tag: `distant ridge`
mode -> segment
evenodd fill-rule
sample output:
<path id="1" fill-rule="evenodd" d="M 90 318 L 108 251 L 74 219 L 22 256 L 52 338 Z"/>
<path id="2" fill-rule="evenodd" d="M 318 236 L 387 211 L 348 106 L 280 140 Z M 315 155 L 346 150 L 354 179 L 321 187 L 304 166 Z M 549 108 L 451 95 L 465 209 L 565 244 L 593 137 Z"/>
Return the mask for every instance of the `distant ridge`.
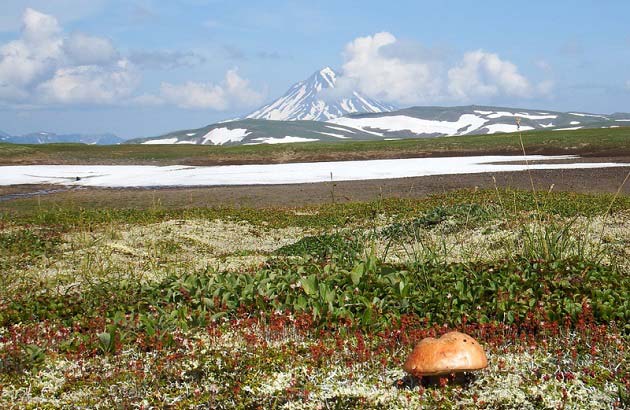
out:
<path id="1" fill-rule="evenodd" d="M 122 143 L 124 140 L 113 134 L 64 134 L 60 135 L 49 132 L 36 132 L 34 133 L 27 134 L 20 136 L 13 136 L 1 137 L 3 142 L 6 142 L 18 144 L 37 144 L 60 143 L 80 143 L 92 145 L 113 145 Z"/>
<path id="2" fill-rule="evenodd" d="M 555 111 L 473 105 L 453 107 L 413 107 L 391 112 L 354 114 L 325 121 L 279 121 L 252 119 L 231 121 L 214 124 L 202 128 L 178 131 L 155 137 L 128 141 L 129 143 L 160 144 L 246 145 L 326 141 L 390 140 L 410 138 L 489 134 L 515 132 L 519 129 L 516 118 L 520 118 L 520 131 L 544 130 L 561 131 L 600 128 L 617 128 L 623 126 L 630 126 L 630 114 L 619 113 L 607 115 L 574 112 L 564 113 Z"/>

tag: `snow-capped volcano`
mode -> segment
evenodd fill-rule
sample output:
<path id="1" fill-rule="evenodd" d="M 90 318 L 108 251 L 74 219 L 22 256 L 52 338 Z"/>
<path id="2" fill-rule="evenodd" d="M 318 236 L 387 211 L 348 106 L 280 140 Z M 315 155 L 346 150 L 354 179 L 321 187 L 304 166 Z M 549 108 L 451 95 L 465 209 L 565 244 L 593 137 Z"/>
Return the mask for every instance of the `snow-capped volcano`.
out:
<path id="1" fill-rule="evenodd" d="M 349 114 L 362 113 L 379 113 L 393 111 L 395 107 L 374 100 L 355 91 L 347 92 L 344 97 L 332 98 L 333 93 L 325 91 L 335 89 L 337 85 L 338 75 L 333 69 L 327 67 L 315 73 L 306 80 L 293 85 L 285 95 L 265 106 L 250 114 L 245 118 L 288 121 L 302 120 L 325 121 Z"/>

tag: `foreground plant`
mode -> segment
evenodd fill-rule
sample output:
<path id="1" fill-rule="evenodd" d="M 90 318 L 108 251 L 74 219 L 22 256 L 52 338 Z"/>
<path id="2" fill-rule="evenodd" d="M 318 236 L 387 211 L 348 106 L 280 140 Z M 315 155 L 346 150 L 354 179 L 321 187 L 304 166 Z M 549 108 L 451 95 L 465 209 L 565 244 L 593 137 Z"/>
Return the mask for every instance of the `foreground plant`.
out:
<path id="1" fill-rule="evenodd" d="M 522 192 L 474 192 L 428 199 L 424 202 L 393 201 L 325 207 L 300 211 L 197 210 L 186 213 L 158 211 L 47 211 L 20 221 L 0 222 L 0 266 L 4 269 L 0 291 L 0 407 L 5 408 L 403 408 L 621 408 L 628 405 L 630 295 L 627 199 L 537 193 L 547 201 L 541 208 Z M 406 377 L 401 364 L 418 340 L 437 337 L 454 329 L 475 337 L 488 353 L 489 367 L 462 385 L 444 379 L 443 385 L 425 385 Z M 477 247 L 483 258 L 459 251 Z M 610 210 L 607 220 L 597 215 Z M 501 214 L 511 207 L 510 219 Z"/>
<path id="2" fill-rule="evenodd" d="M 254 319 L 247 315 L 227 321 L 222 320 L 201 329 L 169 332 L 171 342 L 145 334 L 137 335 L 136 346 L 117 346 L 114 356 L 99 351 L 97 337 L 81 342 L 80 334 L 50 323 L 32 327 L 12 328 L 3 333 L 3 350 L 9 350 L 28 334 L 32 342 L 45 346 L 46 358 L 42 363 L 20 373 L 1 373 L 0 403 L 6 408 L 79 406 L 92 408 L 145 407 L 195 408 L 200 405 L 215 408 L 386 408 L 390 409 L 427 407 L 457 408 L 619 408 L 628 403 L 624 392 L 630 385 L 628 341 L 614 326 L 595 326 L 591 318 L 584 315 L 574 327 L 552 322 L 539 324 L 534 333 L 525 325 L 467 324 L 457 328 L 479 339 L 488 353 L 489 367 L 463 385 L 447 383 L 433 387 L 410 382 L 402 369 L 402 363 L 416 341 L 448 332 L 450 328 L 438 325 L 427 326 L 427 321 L 405 315 L 397 326 L 377 332 L 339 330 L 323 332 L 314 327 L 311 316 L 274 313 L 264 319 Z M 78 348 L 68 350 L 68 343 L 73 340 Z"/>

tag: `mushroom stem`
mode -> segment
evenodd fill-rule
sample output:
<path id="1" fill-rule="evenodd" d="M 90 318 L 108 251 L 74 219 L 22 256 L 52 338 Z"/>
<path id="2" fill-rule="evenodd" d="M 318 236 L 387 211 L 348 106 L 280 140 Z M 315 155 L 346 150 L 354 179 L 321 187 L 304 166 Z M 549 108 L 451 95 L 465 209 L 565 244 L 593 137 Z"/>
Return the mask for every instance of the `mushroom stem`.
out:
<path id="1" fill-rule="evenodd" d="M 407 389 L 411 390 L 419 386 L 426 388 L 431 388 L 440 387 L 446 384 L 454 386 L 458 386 L 467 387 L 476 380 L 477 376 L 471 372 L 459 372 L 451 375 L 433 376 L 423 376 L 417 377 L 412 375 L 408 375 L 398 380 L 394 384 L 394 386 L 400 389 Z"/>

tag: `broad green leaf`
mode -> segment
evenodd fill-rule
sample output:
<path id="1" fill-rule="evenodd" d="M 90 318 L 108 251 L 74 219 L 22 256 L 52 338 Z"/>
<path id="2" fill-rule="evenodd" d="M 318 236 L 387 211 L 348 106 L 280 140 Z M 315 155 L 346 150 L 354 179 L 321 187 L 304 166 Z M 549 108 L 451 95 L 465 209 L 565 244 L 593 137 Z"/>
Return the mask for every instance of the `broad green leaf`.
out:
<path id="1" fill-rule="evenodd" d="M 312 296 L 316 295 L 318 291 L 317 281 L 317 277 L 315 275 L 311 275 L 300 280 L 302 287 L 307 295 Z"/>
<path id="2" fill-rule="evenodd" d="M 351 279 L 353 283 L 355 286 L 359 284 L 364 274 L 365 267 L 366 266 L 362 263 L 355 266 L 350 273 Z"/>

